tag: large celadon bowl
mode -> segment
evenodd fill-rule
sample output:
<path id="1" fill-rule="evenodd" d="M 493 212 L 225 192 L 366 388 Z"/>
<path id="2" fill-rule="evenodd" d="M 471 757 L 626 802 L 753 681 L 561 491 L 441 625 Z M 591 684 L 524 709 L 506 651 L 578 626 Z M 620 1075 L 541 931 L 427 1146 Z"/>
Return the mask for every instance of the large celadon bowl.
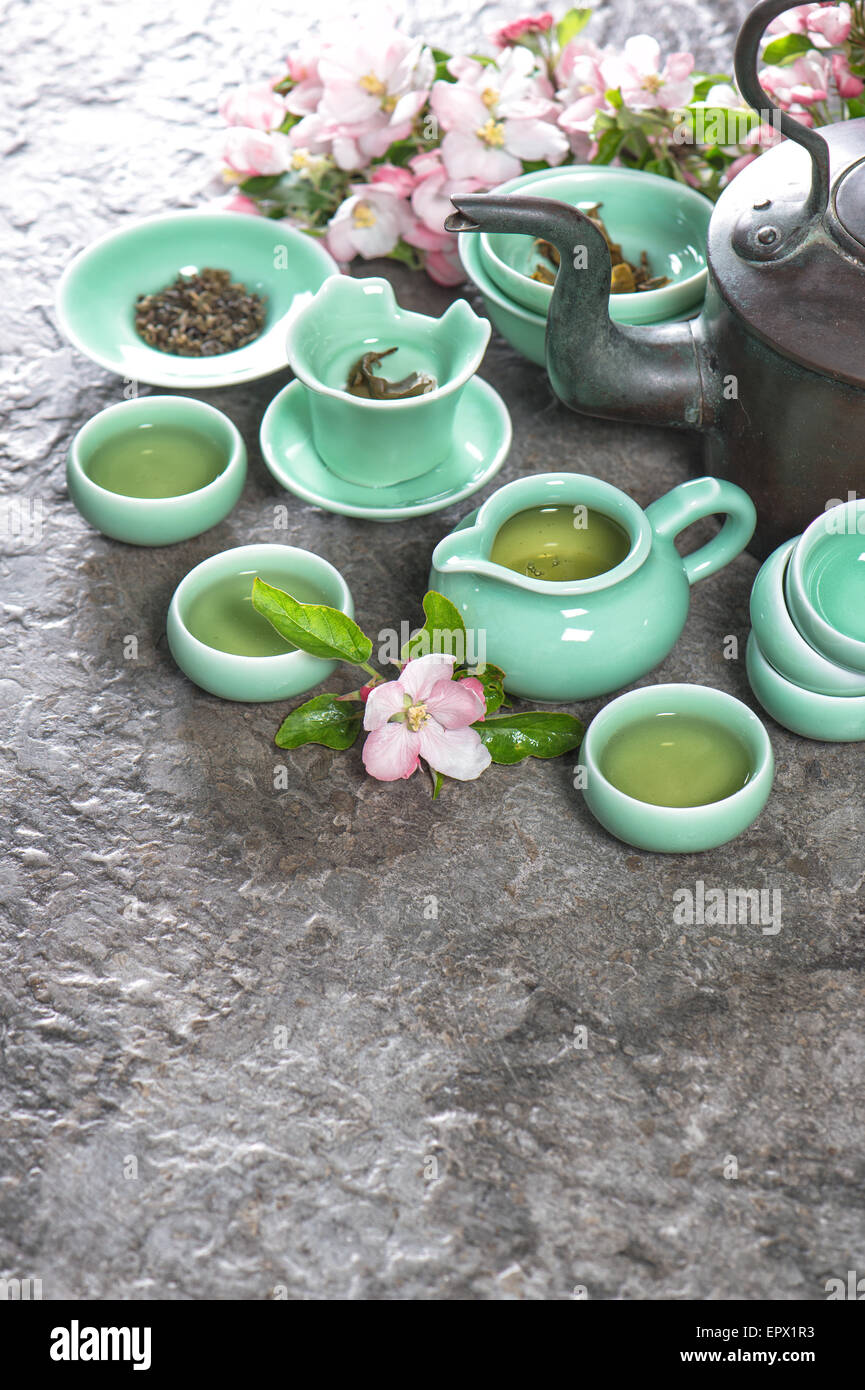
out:
<path id="1" fill-rule="evenodd" d="M 600 215 L 613 241 L 621 244 L 624 257 L 636 265 L 645 250 L 653 276 L 667 276 L 671 283 L 656 290 L 610 295 L 609 312 L 614 322 L 635 325 L 658 323 L 687 314 L 703 302 L 707 281 L 707 234 L 713 206 L 705 196 L 680 182 L 642 171 L 602 166 L 582 166 L 523 175 L 497 188 L 496 193 L 530 194 L 566 203 L 583 211 L 601 203 Z M 479 234 L 481 260 L 488 275 L 506 296 L 528 310 L 546 315 L 554 287 L 530 278 L 540 258 L 531 236 L 502 232 Z"/>

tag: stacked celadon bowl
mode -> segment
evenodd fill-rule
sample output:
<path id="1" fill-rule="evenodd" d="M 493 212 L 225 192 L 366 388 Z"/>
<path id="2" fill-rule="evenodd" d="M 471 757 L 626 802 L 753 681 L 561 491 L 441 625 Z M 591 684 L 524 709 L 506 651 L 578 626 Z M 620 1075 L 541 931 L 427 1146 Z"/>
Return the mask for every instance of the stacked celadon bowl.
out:
<path id="1" fill-rule="evenodd" d="M 636 264 L 646 251 L 652 275 L 669 279 L 667 286 L 633 293 L 610 294 L 610 315 L 614 322 L 637 325 L 671 322 L 695 316 L 702 306 L 707 281 L 706 240 L 712 205 L 703 195 L 681 183 L 640 171 L 602 166 L 580 166 L 525 174 L 501 186 L 496 192 L 531 195 L 564 202 L 585 211 L 598 205 L 610 238 L 621 244 L 624 257 Z M 461 233 L 459 240 L 461 259 L 467 274 L 482 295 L 489 318 L 516 351 L 543 366 L 546 319 L 554 288 L 531 277 L 539 256 L 530 236 L 508 233 Z"/>
<path id="2" fill-rule="evenodd" d="M 762 707 L 780 724 L 803 737 L 829 742 L 865 740 L 865 501 L 853 501 L 827 509 L 798 537 L 783 544 L 766 560 L 753 586 L 750 605 L 752 627 L 746 657 L 749 682 Z"/>

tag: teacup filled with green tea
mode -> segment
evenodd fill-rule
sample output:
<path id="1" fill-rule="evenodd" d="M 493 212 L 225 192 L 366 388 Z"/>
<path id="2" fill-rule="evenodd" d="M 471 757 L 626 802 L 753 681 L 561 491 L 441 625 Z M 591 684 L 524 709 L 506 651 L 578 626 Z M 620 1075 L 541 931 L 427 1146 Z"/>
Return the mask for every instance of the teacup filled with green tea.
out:
<path id="1" fill-rule="evenodd" d="M 611 736 L 599 759 L 601 772 L 611 784 L 624 794 L 642 802 L 665 807 L 696 807 L 723 800 L 743 788 L 752 776 L 752 757 L 742 740 L 725 725 L 701 715 L 662 711 L 633 720 Z"/>
<path id="2" fill-rule="evenodd" d="M 273 543 L 257 543 L 230 549 L 204 559 L 181 580 L 172 598 L 167 619 L 168 644 L 174 659 L 187 676 L 203 689 L 223 698 L 245 702 L 284 699 L 302 693 L 329 677 L 337 662 L 311 655 L 284 639 L 251 602 L 255 578 L 290 594 L 301 603 L 321 605 L 354 616 L 353 600 L 343 577 L 325 558 L 296 547 Z"/>
<path id="3" fill-rule="evenodd" d="M 168 545 L 199 535 L 224 519 L 238 500 L 245 481 L 247 464 L 245 444 L 232 420 L 212 406 L 187 396 L 151 396 L 135 398 L 110 406 L 87 421 L 70 444 L 66 474 L 70 496 L 81 515 L 105 535 L 136 545 Z"/>
<path id="4" fill-rule="evenodd" d="M 181 615 L 187 629 L 197 640 L 218 651 L 246 657 L 270 657 L 296 651 L 296 647 L 280 635 L 267 619 L 252 606 L 252 590 L 257 568 L 215 574 L 210 583 L 199 586 L 181 606 Z M 299 575 L 288 575 L 282 577 L 282 586 L 290 583 L 292 596 L 302 603 L 328 603 L 320 588 Z"/>
<path id="5" fill-rule="evenodd" d="M 206 434 L 187 427 L 153 421 L 138 423 L 124 432 L 111 435 L 95 447 L 83 465 L 85 473 L 97 486 L 123 496 L 149 499 L 175 497 L 197 491 L 215 481 L 225 469 L 228 459 L 225 447 Z"/>
<path id="6" fill-rule="evenodd" d="M 580 749 L 580 786 L 587 806 L 602 826 L 627 844 L 654 852 L 689 853 L 715 848 L 736 837 L 756 820 L 768 799 L 774 776 L 774 757 L 767 731 L 753 710 L 730 694 L 709 686 L 670 683 L 640 687 L 615 698 L 592 719 Z"/>
<path id="7" fill-rule="evenodd" d="M 527 577 L 545 581 L 566 583 L 593 578 L 614 568 L 625 559 L 631 548 L 631 538 L 621 525 L 600 511 L 585 506 L 565 504 L 533 507 L 516 513 L 505 521 L 495 536 L 490 553 L 490 560 Z"/>

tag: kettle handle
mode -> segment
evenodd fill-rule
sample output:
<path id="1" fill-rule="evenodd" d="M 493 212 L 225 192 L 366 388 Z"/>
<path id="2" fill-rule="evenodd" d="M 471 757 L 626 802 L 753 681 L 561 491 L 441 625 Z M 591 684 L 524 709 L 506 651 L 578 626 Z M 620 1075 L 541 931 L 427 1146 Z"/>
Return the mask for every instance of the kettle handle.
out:
<path id="1" fill-rule="evenodd" d="M 757 516 L 753 501 L 743 489 L 728 481 L 706 476 L 690 480 L 674 488 L 644 510 L 655 534 L 672 543 L 676 535 L 698 520 L 717 514 L 726 514 L 726 519 L 719 533 L 703 546 L 681 559 L 688 582 L 692 585 L 716 572 L 743 551 L 754 532 Z"/>
<path id="2" fill-rule="evenodd" d="M 830 161 L 828 144 L 816 130 L 804 126 L 776 105 L 763 88 L 758 77 L 759 45 L 768 23 L 779 15 L 794 7 L 789 0 L 761 0 L 745 19 L 736 41 L 734 63 L 736 80 L 743 96 L 750 106 L 765 118 L 771 112 L 773 125 L 787 137 L 805 148 L 811 157 L 812 169 L 811 189 L 804 211 L 809 221 L 822 218 L 828 207 L 830 191 Z"/>

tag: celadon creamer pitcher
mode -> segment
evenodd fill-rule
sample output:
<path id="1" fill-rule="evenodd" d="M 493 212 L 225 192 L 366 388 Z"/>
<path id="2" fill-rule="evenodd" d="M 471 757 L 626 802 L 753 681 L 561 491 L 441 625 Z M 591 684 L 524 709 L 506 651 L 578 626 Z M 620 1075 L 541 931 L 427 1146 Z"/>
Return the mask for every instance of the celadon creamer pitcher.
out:
<path id="1" fill-rule="evenodd" d="M 697 320 L 635 327 L 610 321 L 610 254 L 601 232 L 576 208 L 554 199 L 496 193 L 457 195 L 446 227 L 453 232 L 513 232 L 552 242 L 561 254 L 546 329 L 546 365 L 552 387 L 565 405 L 591 415 L 693 429 L 703 434 L 703 471 L 742 484 L 756 502 L 759 520 L 751 548 L 762 557 L 804 528 L 825 506 L 865 487 L 865 116 L 810 129 L 779 108 L 762 88 L 757 73 L 760 40 L 769 22 L 791 7 L 788 0 L 762 0 L 745 20 L 736 46 L 735 69 L 739 89 L 748 104 L 785 137 L 730 181 L 714 208 L 708 235 L 708 284 L 703 311 Z"/>
<path id="2" fill-rule="evenodd" d="M 521 478 L 501 488 L 434 549 L 429 585 L 455 603 L 473 637 L 474 650 L 506 671 L 505 688 L 512 694 L 540 702 L 564 702 L 601 696 L 631 683 L 658 666 L 677 642 L 687 618 L 691 585 L 720 569 L 744 549 L 754 530 L 757 512 L 747 494 L 732 483 L 707 477 L 688 480 L 642 510 L 626 493 L 595 477 L 571 473 L 550 473 Z M 619 524 L 631 543 L 624 560 L 592 578 L 563 582 L 537 579 L 489 559 L 499 529 L 514 515 L 537 507 L 591 509 Z M 714 514 L 727 515 L 721 530 L 710 542 L 683 558 L 676 549 L 675 537 L 691 523 Z"/>

